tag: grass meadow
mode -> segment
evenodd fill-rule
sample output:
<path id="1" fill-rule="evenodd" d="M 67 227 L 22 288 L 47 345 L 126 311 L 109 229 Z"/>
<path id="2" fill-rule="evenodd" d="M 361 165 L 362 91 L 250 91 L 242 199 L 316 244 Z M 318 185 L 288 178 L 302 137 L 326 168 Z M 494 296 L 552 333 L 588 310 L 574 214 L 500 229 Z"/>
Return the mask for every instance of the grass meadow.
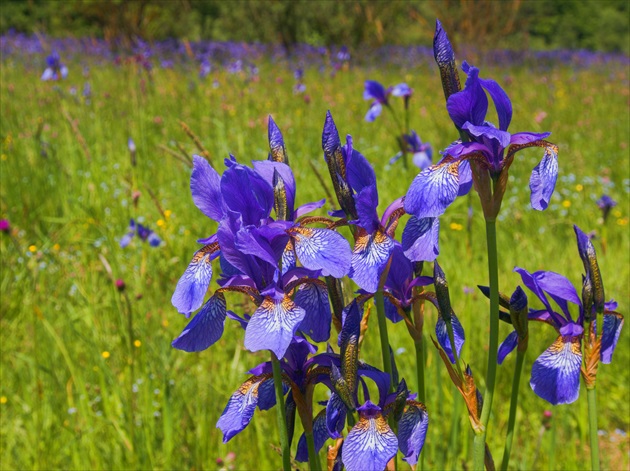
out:
<path id="1" fill-rule="evenodd" d="M 393 123 L 386 112 L 372 124 L 363 119 L 369 103 L 362 99 L 363 82 L 369 78 L 390 85 L 406 81 L 412 88 L 410 126 L 437 151 L 452 143 L 457 134 L 448 117 L 436 66 L 347 65 L 335 74 L 307 67 L 304 74 L 305 94 L 294 94 L 294 72 L 284 64 L 260 59 L 258 79 L 218 68 L 202 81 L 193 63 L 153 69 L 150 76 L 135 63 L 119 64 L 77 56 L 67 62 L 70 77 L 60 82 L 40 82 L 46 55 L 24 56 L 13 54 L 2 58 L 1 105 L 0 217 L 10 220 L 11 232 L 0 234 L 2 257 L 1 290 L 0 465 L 1 469 L 280 469 L 275 409 L 257 413 L 249 427 L 225 445 L 215 424 L 232 392 L 248 377 L 245 371 L 268 359 L 265 352 L 246 352 L 239 324 L 228 321 L 222 339 L 206 351 L 191 355 L 169 346 L 188 322 L 169 303 L 174 288 L 197 246 L 196 239 L 212 234 L 217 227 L 193 205 L 189 189 L 190 169 L 180 158 L 199 151 L 179 123 L 183 120 L 198 137 L 217 169 L 231 152 L 243 163 L 268 157 L 266 118 L 271 113 L 283 133 L 297 182 L 298 204 L 326 197 L 310 166 L 327 175 L 320 142 L 326 110 L 331 110 L 341 134 L 353 134 L 355 147 L 373 163 L 378 177 L 381 208 L 405 193 L 416 172 L 386 163 L 397 151 Z M 559 145 L 560 175 L 550 208 L 541 214 L 529 208 L 529 175 L 543 153 L 535 148 L 517 154 L 498 226 L 500 290 L 510 294 L 521 280 L 513 266 L 564 273 L 579 289 L 583 267 L 577 252 L 572 224 L 599 235 L 595 242 L 607 295 L 619 301 L 619 313 L 628 314 L 630 255 L 629 73 L 627 63 L 599 63 L 587 68 L 504 66 L 480 63 L 482 77 L 492 77 L 504 87 L 515 107 L 511 131 L 553 131 L 549 140 Z M 515 469 L 581 469 L 589 458 L 587 407 L 585 389 L 575 404 L 553 407 L 534 395 L 528 384 L 532 361 L 556 339 L 551 327 L 531 324 L 511 467 Z M 472 194 L 473 216 L 470 243 L 467 228 L 468 198 L 459 198 L 442 217 L 439 260 L 449 279 L 453 305 L 467 332 L 463 354 L 483 392 L 486 366 L 489 304 L 475 286 L 487 283 L 484 223 L 477 195 Z M 473 435 L 463 404 L 433 346 L 427 347 L 427 405 L 431 420 L 424 452 L 424 469 L 465 469 L 471 464 Z M 597 386 L 602 467 L 606 469 L 628 469 L 630 444 L 630 332 L 625 326 L 612 364 L 600 367 Z M 515 356 L 509 356 L 500 369 L 488 441 L 496 462 L 501 461 Z M 389 329 L 400 375 L 415 389 L 414 348 L 402 322 Z M 137 238 L 124 250 L 118 245 L 132 217 L 154 229 L 164 243 L 155 249 Z M 361 358 L 381 367 L 377 319 L 371 318 Z M 596 200 L 606 192 L 618 202 L 604 227 Z M 238 313 L 253 312 L 253 305 L 234 295 L 228 304 Z M 424 337 L 434 334 L 436 312 L 428 310 Z M 135 140 L 137 165 L 131 166 L 127 138 Z M 89 103 L 80 93 L 87 81 L 92 88 Z M 127 289 L 119 293 L 114 280 L 123 279 Z M 501 340 L 509 333 L 508 326 L 501 325 Z M 302 428 L 298 420 L 293 451 Z M 320 214 L 334 207 L 329 201 Z M 325 387 L 316 391 L 324 399 Z"/>

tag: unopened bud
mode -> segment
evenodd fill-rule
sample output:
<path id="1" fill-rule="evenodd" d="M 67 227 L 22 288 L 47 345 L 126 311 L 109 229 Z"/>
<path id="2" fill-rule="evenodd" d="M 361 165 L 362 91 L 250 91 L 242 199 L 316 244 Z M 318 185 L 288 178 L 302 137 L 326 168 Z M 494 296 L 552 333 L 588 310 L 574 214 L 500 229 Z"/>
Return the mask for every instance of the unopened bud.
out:
<path id="1" fill-rule="evenodd" d="M 436 260 L 434 263 L 434 283 L 438 306 L 441 315 L 444 321 L 450 321 L 452 309 L 450 301 L 450 297 L 448 287 L 448 283 L 445 274 Z"/>
<path id="2" fill-rule="evenodd" d="M 116 287 L 119 292 L 125 291 L 124 290 L 126 286 L 125 282 L 121 279 L 116 279 L 115 284 Z"/>

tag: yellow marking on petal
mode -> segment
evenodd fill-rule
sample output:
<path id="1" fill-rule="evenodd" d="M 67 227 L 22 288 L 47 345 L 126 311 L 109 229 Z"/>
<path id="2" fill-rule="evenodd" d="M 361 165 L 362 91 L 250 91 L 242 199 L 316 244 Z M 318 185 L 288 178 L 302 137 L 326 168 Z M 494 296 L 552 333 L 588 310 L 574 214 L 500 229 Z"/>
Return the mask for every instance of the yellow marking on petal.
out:
<path id="1" fill-rule="evenodd" d="M 383 416 L 379 414 L 375 419 L 377 432 L 382 435 L 386 434 L 391 431 L 391 429 L 387 421 Z"/>
<path id="2" fill-rule="evenodd" d="M 565 200 L 562 202 L 562 206 L 565 208 L 567 208 L 571 207 L 571 201 L 569 200 Z"/>
<path id="3" fill-rule="evenodd" d="M 30 245 L 28 248 L 28 250 L 32 253 L 36 252 L 37 250 L 37 246 L 35 245 Z"/>
<path id="4" fill-rule="evenodd" d="M 107 351 L 103 351 L 101 354 L 101 356 L 105 359 L 107 359 L 111 357 L 110 352 Z"/>

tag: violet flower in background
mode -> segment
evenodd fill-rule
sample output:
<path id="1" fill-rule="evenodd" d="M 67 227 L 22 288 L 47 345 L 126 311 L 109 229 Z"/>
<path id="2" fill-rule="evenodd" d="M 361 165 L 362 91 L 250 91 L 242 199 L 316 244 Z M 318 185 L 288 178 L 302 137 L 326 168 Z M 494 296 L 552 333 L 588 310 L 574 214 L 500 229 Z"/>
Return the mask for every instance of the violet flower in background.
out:
<path id="1" fill-rule="evenodd" d="M 530 385 L 537 395 L 554 405 L 571 403 L 577 400 L 579 395 L 580 374 L 583 361 L 583 341 L 591 342 L 588 330 L 589 326 L 596 330 L 595 313 L 600 307 L 604 311 L 601 344 L 600 361 L 605 364 L 610 363 L 624 322 L 622 315 L 614 311 L 618 305 L 615 301 L 604 302 L 603 286 L 596 259 L 595 250 L 589 238 L 578 227 L 574 226 L 580 255 L 584 262 L 587 272 L 584 278 L 584 286 L 581 298 L 569 281 L 562 275 L 548 271 L 539 271 L 532 273 L 518 267 L 514 270 L 519 273 L 526 287 L 532 291 L 544 305 L 543 309 L 529 311 L 529 320 L 540 321 L 552 325 L 559 335 L 554 342 L 533 364 Z M 578 307 L 578 317 L 574 320 L 570 312 L 570 304 Z M 553 307 L 549 299 L 555 302 L 557 308 Z"/>
<path id="2" fill-rule="evenodd" d="M 158 247 L 161 243 L 161 239 L 155 232 L 132 219 L 131 218 L 127 233 L 120 239 L 120 247 L 123 248 L 127 247 L 130 243 L 134 236 L 138 236 L 143 242 L 147 242 L 152 247 Z"/>
<path id="3" fill-rule="evenodd" d="M 604 223 L 605 223 L 612 208 L 616 206 L 617 202 L 607 195 L 603 195 L 595 202 L 602 212 L 602 216 Z"/>
<path id="4" fill-rule="evenodd" d="M 427 142 L 423 143 L 420 138 L 413 129 L 410 134 L 404 134 L 403 137 L 406 152 L 412 154 L 412 163 L 422 171 L 432 165 L 433 150 L 431 144 Z M 389 160 L 389 164 L 391 165 L 395 163 L 403 156 L 403 152 L 401 151 Z"/>
<path id="5" fill-rule="evenodd" d="M 68 70 L 66 66 L 62 63 L 59 55 L 57 51 L 53 51 L 46 59 L 47 66 L 41 77 L 42 81 L 58 80 L 66 78 L 68 74 Z"/>
<path id="6" fill-rule="evenodd" d="M 404 98 L 406 107 L 413 90 L 406 84 L 402 83 L 385 89 L 383 85 L 376 81 L 369 80 L 365 82 L 365 87 L 363 97 L 366 100 L 373 100 L 365 117 L 365 121 L 372 122 L 382 113 L 383 106 L 390 106 L 388 99 L 390 95 Z"/>

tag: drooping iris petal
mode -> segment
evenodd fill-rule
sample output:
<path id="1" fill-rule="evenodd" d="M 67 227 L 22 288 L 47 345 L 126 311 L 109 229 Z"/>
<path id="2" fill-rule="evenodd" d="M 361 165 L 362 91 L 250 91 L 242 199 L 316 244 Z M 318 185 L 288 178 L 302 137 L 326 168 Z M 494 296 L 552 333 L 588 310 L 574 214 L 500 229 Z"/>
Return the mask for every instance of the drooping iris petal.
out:
<path id="1" fill-rule="evenodd" d="M 510 143 L 510 138 L 511 136 L 509 132 L 498 129 L 492 126 L 484 125 L 476 126 L 468 122 L 464 124 L 463 129 L 479 140 L 483 140 L 483 142 L 495 141 L 502 149 L 506 148 Z"/>
<path id="2" fill-rule="evenodd" d="M 329 339 L 332 317 L 327 288 L 316 283 L 307 283 L 301 285 L 296 294 L 294 300 L 295 304 L 305 310 L 305 316 L 298 329 L 307 335 L 315 342 L 322 342 Z"/>
<path id="3" fill-rule="evenodd" d="M 420 219 L 427 217 L 437 217 L 443 214 L 448 206 L 454 201 L 458 194 L 459 188 L 459 173 L 458 168 L 460 161 L 435 165 L 424 170 L 415 177 L 406 195 L 404 206 L 406 212 Z"/>
<path id="4" fill-rule="evenodd" d="M 316 209 L 321 208 L 327 200 L 323 199 L 318 201 L 304 204 L 300 206 L 295 210 L 294 215 L 294 220 Z"/>
<path id="5" fill-rule="evenodd" d="M 613 353 L 615 349 L 623 326 L 624 320 L 623 316 L 621 314 L 614 312 L 605 313 L 603 317 L 603 322 L 604 326 L 601 341 L 601 359 L 602 363 L 607 364 L 611 363 Z M 596 325 L 596 320 L 594 324 Z"/>
<path id="6" fill-rule="evenodd" d="M 223 442 L 226 443 L 234 436 L 244 430 L 251 420 L 253 416 L 256 406 L 260 399 L 260 387 L 265 382 L 274 383 L 270 373 L 264 375 L 252 377 L 242 384 L 236 392 L 232 395 L 216 425 L 223 433 Z M 261 390 L 268 393 L 268 387 Z M 273 387 L 271 391 L 273 394 Z"/>
<path id="7" fill-rule="evenodd" d="M 293 239 L 295 251 L 298 258 L 304 267 L 313 270 L 323 270 L 325 275 L 328 274 L 336 278 L 341 278 L 347 274 L 350 269 L 350 265 L 352 256 L 348 242 L 344 237 L 332 230 L 319 228 L 311 228 L 300 226 L 294 226 L 289 232 Z"/>
<path id="8" fill-rule="evenodd" d="M 365 121 L 369 122 L 373 122 L 382 112 L 382 104 L 376 101 L 371 104 L 371 105 L 368 111 L 365 116 Z"/>
<path id="9" fill-rule="evenodd" d="M 439 343 L 442 348 L 448 356 L 451 362 L 455 364 L 455 358 L 453 354 L 446 324 L 441 315 L 440 315 L 436 324 L 436 336 Z M 453 330 L 453 334 L 456 351 L 458 356 L 460 355 L 461 349 L 465 341 L 465 333 L 463 327 L 454 313 L 451 313 L 451 319 Z"/>
<path id="10" fill-rule="evenodd" d="M 571 403 L 578 399 L 579 393 L 579 387 L 580 369 L 582 361 L 582 355 L 580 347 L 580 339 L 576 337 L 565 337 L 559 336 L 555 342 L 533 363 L 531 376 L 530 385 L 537 395 L 554 405 Z"/>
<path id="11" fill-rule="evenodd" d="M 346 415 L 346 408 L 340 396 L 333 392 L 330 397 L 326 406 L 326 426 L 329 436 L 333 438 L 341 438 L 342 436 L 340 432 L 342 431 L 345 423 Z"/>
<path id="12" fill-rule="evenodd" d="M 403 319 L 401 315 L 399 314 L 398 309 L 386 295 L 384 301 L 385 315 L 391 322 L 396 323 Z"/>
<path id="13" fill-rule="evenodd" d="M 326 424 L 326 410 L 324 409 L 317 414 L 313 421 L 313 437 L 316 454 L 320 450 L 328 438 L 330 438 Z M 298 444 L 296 457 L 296 461 L 301 462 L 308 462 L 308 451 L 305 433 L 303 433 L 300 438 Z"/>
<path id="14" fill-rule="evenodd" d="M 220 221 L 224 214 L 224 206 L 220 183 L 221 179 L 219 175 L 211 166 L 206 159 L 198 155 L 193 155 L 193 169 L 191 177 L 190 186 L 193 199 L 195 204 L 203 214 L 216 221 Z"/>
<path id="15" fill-rule="evenodd" d="M 412 216 L 407 223 L 403 231 L 402 238 L 402 247 L 407 258 L 412 261 L 434 261 L 439 253 L 439 228 L 440 224 L 438 218 L 429 217 L 420 219 L 414 216 Z"/>
<path id="16" fill-rule="evenodd" d="M 529 184 L 531 192 L 530 202 L 533 209 L 541 211 L 547 208 L 555 187 L 558 174 L 558 160 L 556 151 L 552 147 L 547 147 L 543 157 L 539 164 L 534 168 L 531 175 Z"/>
<path id="17" fill-rule="evenodd" d="M 424 405 L 415 401 L 407 401 L 408 408 L 403 414 L 398 424 L 398 437 L 399 447 L 404 456 L 402 459 L 412 466 L 417 464 L 419 456 L 424 444 L 428 428 L 429 420 L 428 414 Z"/>
<path id="18" fill-rule="evenodd" d="M 348 434 L 344 441 L 342 453 L 342 461 L 348 471 L 383 471 L 391 458 L 395 456 L 398 449 L 398 439 L 389 426 L 386 419 L 379 413 L 372 413 L 368 414 L 361 414 L 361 418 Z"/>
<path id="19" fill-rule="evenodd" d="M 226 304 L 225 299 L 222 293 L 215 293 L 204 305 L 182 332 L 172 343 L 172 347 L 189 352 L 196 352 L 204 350 L 208 348 L 218 340 L 222 336 L 224 329 L 224 323 L 226 316 Z"/>
<path id="20" fill-rule="evenodd" d="M 571 282 L 564 276 L 554 272 L 548 271 L 538 271 L 533 274 L 537 285 L 543 290 L 550 295 L 559 306 L 568 318 L 570 318 L 570 316 L 567 303 L 570 302 L 577 305 L 581 305 L 581 300 Z"/>
<path id="21" fill-rule="evenodd" d="M 178 312 L 188 315 L 199 308 L 203 303 L 204 297 L 212 277 L 212 270 L 211 261 L 219 255 L 219 246 L 216 242 L 206 245 L 195 253 L 190 263 L 182 276 L 179 280 L 171 299 L 173 306 L 177 308 Z"/>
<path id="22" fill-rule="evenodd" d="M 387 263 L 394 246 L 393 240 L 383 232 L 379 230 L 371 234 L 360 228 L 356 232 L 356 239 L 355 246 L 352 253 L 352 260 L 349 277 L 353 279 L 358 286 L 369 293 L 376 293 L 381 275 Z"/>
<path id="23" fill-rule="evenodd" d="M 381 103 L 387 103 L 387 92 L 382 84 L 376 81 L 367 80 L 364 85 L 365 85 L 363 96 L 365 100 L 373 99 Z"/>
<path id="24" fill-rule="evenodd" d="M 476 67 L 470 67 L 466 69 L 467 65 L 464 61 L 463 68 L 468 72 L 468 77 L 466 81 L 464 90 L 450 95 L 447 101 L 447 110 L 452 120 L 459 129 L 467 122 L 469 122 L 474 125 L 480 125 L 484 122 L 488 107 L 488 99 L 482 87 L 478 77 L 479 71 Z"/>
<path id="25" fill-rule="evenodd" d="M 253 351 L 268 349 L 275 353 L 278 358 L 283 357 L 297 328 L 304 318 L 306 312 L 287 297 L 277 303 L 267 296 L 256 310 L 247 325 L 244 344 L 248 350 Z"/>
<path id="26" fill-rule="evenodd" d="M 514 350 L 518 344 L 518 333 L 514 330 L 509 334 L 499 347 L 498 352 L 497 364 L 502 364 L 506 356 Z"/>

